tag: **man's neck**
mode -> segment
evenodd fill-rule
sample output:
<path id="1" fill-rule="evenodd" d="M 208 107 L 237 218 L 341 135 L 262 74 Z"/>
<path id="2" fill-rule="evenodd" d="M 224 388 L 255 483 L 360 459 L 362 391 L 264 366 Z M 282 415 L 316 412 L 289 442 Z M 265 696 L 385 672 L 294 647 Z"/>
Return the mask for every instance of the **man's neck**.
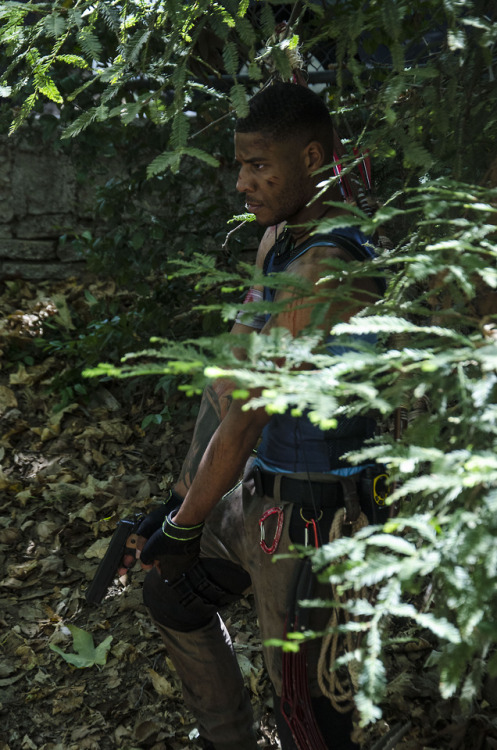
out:
<path id="1" fill-rule="evenodd" d="M 287 224 L 289 230 L 295 243 L 299 244 L 308 238 L 313 230 L 313 226 L 306 226 L 309 224 L 314 224 L 325 218 L 331 218 L 346 213 L 346 209 L 323 205 L 322 201 L 316 201 L 307 205 L 292 222 Z"/>

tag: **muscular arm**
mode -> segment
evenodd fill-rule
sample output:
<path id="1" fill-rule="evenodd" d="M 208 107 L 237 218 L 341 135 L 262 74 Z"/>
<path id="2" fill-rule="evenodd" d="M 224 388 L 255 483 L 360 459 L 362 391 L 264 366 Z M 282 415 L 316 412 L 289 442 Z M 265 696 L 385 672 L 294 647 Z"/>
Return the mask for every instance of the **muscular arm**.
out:
<path id="1" fill-rule="evenodd" d="M 181 525 L 193 525 L 203 521 L 222 496 L 236 484 L 264 426 L 270 417 L 264 409 L 243 411 L 243 401 L 235 400 L 232 404 L 225 418 L 217 429 L 201 459 L 194 480 L 174 521 Z"/>
<path id="2" fill-rule="evenodd" d="M 235 384 L 225 379 L 221 379 L 214 382 L 205 388 L 195 426 L 192 440 L 177 481 L 174 487 L 175 491 L 184 498 L 191 485 L 198 469 L 203 455 L 211 438 L 227 414 L 232 401 L 231 394 Z M 276 227 L 269 227 L 264 234 L 258 248 L 256 260 L 256 266 L 262 270 L 265 257 L 282 229 L 283 224 Z M 255 330 L 248 325 L 236 322 L 232 326 L 231 333 L 238 334 L 246 334 L 251 333 Z"/>
<path id="3" fill-rule="evenodd" d="M 207 447 L 212 436 L 226 415 L 232 400 L 231 396 L 232 384 L 226 380 L 218 380 L 206 387 L 203 393 L 191 443 L 186 457 L 184 461 L 177 481 L 174 488 L 177 493 L 184 497 L 191 485 L 198 468 L 201 458 Z"/>

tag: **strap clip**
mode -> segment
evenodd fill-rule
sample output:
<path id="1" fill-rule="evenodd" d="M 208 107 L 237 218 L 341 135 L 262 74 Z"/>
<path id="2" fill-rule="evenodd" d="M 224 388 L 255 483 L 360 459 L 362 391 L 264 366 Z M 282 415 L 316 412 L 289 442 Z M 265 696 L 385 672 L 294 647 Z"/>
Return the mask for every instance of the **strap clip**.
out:
<path id="1" fill-rule="evenodd" d="M 280 506 L 276 506 L 269 509 L 263 514 L 259 520 L 260 534 L 260 545 L 263 551 L 267 554 L 274 554 L 278 547 L 282 533 L 284 517 L 283 508 Z M 277 516 L 275 533 L 271 545 L 266 544 L 265 521 L 273 515 Z"/>

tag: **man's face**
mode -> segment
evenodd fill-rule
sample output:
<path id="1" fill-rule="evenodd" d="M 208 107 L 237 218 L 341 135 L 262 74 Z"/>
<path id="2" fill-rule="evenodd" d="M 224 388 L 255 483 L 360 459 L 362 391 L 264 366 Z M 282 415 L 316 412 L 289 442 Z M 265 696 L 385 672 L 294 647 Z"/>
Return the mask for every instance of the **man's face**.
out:
<path id="1" fill-rule="evenodd" d="M 247 211 L 255 214 L 257 222 L 262 226 L 271 226 L 285 220 L 289 223 L 299 223 L 304 208 L 314 193 L 314 186 L 306 167 L 305 150 L 294 141 L 277 142 L 257 133 L 235 133 L 235 156 L 240 165 L 240 170 L 236 186 L 238 191 L 245 194 Z"/>

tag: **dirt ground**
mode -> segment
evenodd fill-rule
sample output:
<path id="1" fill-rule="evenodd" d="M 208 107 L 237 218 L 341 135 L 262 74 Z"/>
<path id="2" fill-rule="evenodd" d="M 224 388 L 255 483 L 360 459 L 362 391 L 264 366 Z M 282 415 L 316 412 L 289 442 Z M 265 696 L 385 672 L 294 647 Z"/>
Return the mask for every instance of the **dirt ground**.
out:
<path id="1" fill-rule="evenodd" d="M 183 705 L 177 676 L 141 601 L 142 571 L 135 570 L 126 586 L 116 581 L 100 606 L 87 605 L 84 594 L 119 519 L 145 509 L 160 498 L 176 477 L 193 425 L 168 421 L 143 431 L 142 418 L 161 409 L 153 390 L 133 394 L 122 382 L 99 384 L 87 402 L 76 400 L 57 411 L 60 394 L 46 390 L 64 364 L 50 356 L 34 362 L 20 358 L 13 366 L 5 357 L 0 372 L 0 647 L 0 750 L 183 750 L 200 750 L 195 722 Z M 400 647 L 386 655 L 390 683 L 383 717 L 373 728 L 356 730 L 362 750 L 497 750 L 497 703 L 495 686 L 490 685 L 471 715 L 462 715 L 458 700 L 442 701 L 438 693 L 436 672 L 425 667 L 434 644 L 418 638 L 410 648 Z M 260 726 L 259 743 L 261 750 L 278 749 L 267 677 L 263 666 L 255 616 L 250 598 L 231 607 L 225 614 Z M 53 289 L 23 284 L 0 287 L 1 349 L 7 351 L 12 340 L 37 335 Z"/>

